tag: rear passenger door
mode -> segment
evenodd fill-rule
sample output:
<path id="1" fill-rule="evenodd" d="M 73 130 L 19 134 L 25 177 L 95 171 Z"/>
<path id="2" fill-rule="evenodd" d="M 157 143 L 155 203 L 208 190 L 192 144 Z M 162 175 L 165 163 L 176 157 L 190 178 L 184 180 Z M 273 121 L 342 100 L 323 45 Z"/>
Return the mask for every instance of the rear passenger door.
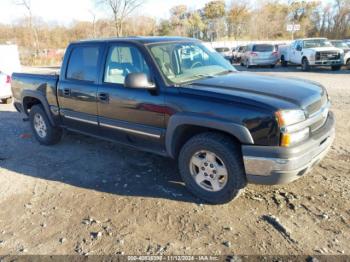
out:
<path id="1" fill-rule="evenodd" d="M 131 73 L 143 73 L 147 75 L 150 82 L 154 82 L 152 71 L 141 50 L 136 45 L 125 43 L 111 43 L 106 51 L 106 57 L 102 82 L 98 89 L 98 109 L 100 129 L 100 134 L 111 139 L 121 141 L 139 147 L 144 147 L 149 149 L 159 151 L 161 138 L 164 131 L 164 96 L 159 90 L 135 89 L 125 87 L 124 82 L 127 75 Z"/>
<path id="2" fill-rule="evenodd" d="M 97 91 L 98 81 L 103 50 L 103 46 L 99 44 L 78 44 L 70 47 L 69 52 L 69 56 L 64 64 L 66 65 L 62 70 L 59 83 L 58 84 L 58 100 L 63 123 L 67 127 L 72 129 L 89 133 L 98 133 L 97 102 Z"/>

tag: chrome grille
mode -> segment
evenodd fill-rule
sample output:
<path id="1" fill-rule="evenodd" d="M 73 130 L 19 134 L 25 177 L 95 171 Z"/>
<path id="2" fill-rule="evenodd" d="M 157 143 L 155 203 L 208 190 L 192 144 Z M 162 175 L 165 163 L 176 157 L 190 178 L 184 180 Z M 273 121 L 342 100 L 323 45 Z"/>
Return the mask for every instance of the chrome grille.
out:
<path id="1" fill-rule="evenodd" d="M 317 102 L 312 103 L 306 107 L 306 110 L 309 116 L 310 116 L 316 113 L 317 112 L 328 103 L 328 99 L 326 93 L 327 92 L 324 92 L 320 100 L 315 101 Z"/>
<path id="2" fill-rule="evenodd" d="M 314 132 L 321 128 L 326 123 L 328 116 L 329 105 L 328 98 L 326 92 L 327 91 L 324 91 L 322 97 L 318 100 L 312 103 L 306 107 L 307 113 L 309 118 L 315 118 L 319 119 L 318 121 L 313 123 L 310 127 L 310 132 Z"/>
<path id="3" fill-rule="evenodd" d="M 317 131 L 319 129 L 326 123 L 328 115 L 327 113 L 327 116 L 323 116 L 323 118 L 317 122 L 310 126 L 310 131 L 313 132 Z"/>
<path id="4" fill-rule="evenodd" d="M 340 53 L 338 52 L 332 51 L 334 52 L 329 51 L 327 52 L 317 52 L 316 55 L 316 60 L 333 60 L 340 59 Z"/>

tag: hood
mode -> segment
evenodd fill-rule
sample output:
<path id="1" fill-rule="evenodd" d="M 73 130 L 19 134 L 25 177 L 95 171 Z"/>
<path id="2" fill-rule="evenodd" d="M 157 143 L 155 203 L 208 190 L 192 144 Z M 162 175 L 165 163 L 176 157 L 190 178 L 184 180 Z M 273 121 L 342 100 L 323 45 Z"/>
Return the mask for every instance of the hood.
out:
<path id="1" fill-rule="evenodd" d="M 342 53 L 343 51 L 344 50 L 334 47 L 316 47 L 314 48 L 308 48 L 306 49 L 312 50 L 316 52 L 329 51 L 336 51 Z"/>
<path id="2" fill-rule="evenodd" d="M 251 73 L 239 72 L 235 72 L 226 75 L 203 79 L 194 82 L 184 88 L 184 90 L 188 89 L 200 91 L 210 92 L 212 96 L 220 95 L 222 99 L 235 99 L 239 101 L 246 99 L 257 102 L 266 106 L 276 109 L 298 109 L 302 108 L 306 110 L 309 105 L 321 100 L 322 96 L 324 96 L 326 91 L 322 86 L 314 82 L 301 80 L 292 78 L 284 78 L 269 76 L 265 76 Z"/>

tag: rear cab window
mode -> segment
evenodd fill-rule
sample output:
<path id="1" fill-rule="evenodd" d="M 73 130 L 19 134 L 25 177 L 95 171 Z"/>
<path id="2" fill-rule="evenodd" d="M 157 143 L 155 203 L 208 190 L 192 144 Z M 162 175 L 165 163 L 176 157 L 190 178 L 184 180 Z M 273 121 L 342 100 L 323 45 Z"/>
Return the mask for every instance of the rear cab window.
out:
<path id="1" fill-rule="evenodd" d="M 67 79 L 72 80 L 94 82 L 98 80 L 98 76 L 99 68 L 98 64 L 101 51 L 99 46 L 75 46 L 72 50 L 69 59 L 67 67 L 66 76 Z"/>

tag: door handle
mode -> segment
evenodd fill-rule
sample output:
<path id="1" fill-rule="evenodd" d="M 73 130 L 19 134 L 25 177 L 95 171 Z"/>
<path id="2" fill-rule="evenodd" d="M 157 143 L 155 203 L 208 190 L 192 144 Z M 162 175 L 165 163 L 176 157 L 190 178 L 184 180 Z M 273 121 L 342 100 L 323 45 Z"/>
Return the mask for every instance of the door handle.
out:
<path id="1" fill-rule="evenodd" d="M 64 88 L 63 90 L 63 94 L 66 96 L 70 96 L 71 92 L 70 88 Z"/>
<path id="2" fill-rule="evenodd" d="M 104 103 L 108 103 L 109 99 L 109 95 L 108 93 L 104 93 L 100 92 L 102 93 L 98 93 L 98 97 L 99 101 L 103 102 Z"/>

